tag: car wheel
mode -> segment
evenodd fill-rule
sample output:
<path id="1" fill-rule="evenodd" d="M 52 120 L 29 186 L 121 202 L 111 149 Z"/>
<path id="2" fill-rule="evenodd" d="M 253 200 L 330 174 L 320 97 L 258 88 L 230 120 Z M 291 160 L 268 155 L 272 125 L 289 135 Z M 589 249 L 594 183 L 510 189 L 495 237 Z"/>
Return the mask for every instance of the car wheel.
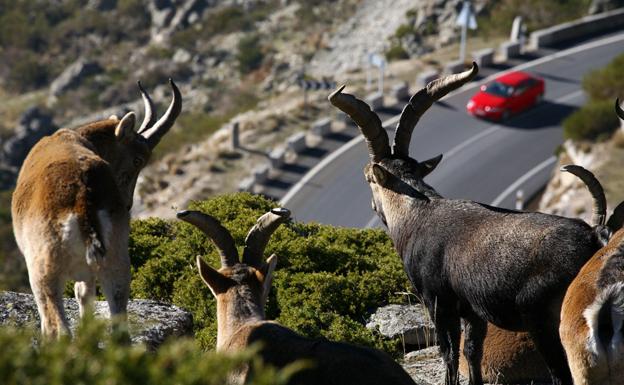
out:
<path id="1" fill-rule="evenodd" d="M 510 115 L 510 114 L 509 110 L 504 110 L 501 115 L 501 121 L 507 121 L 509 119 Z"/>
<path id="2" fill-rule="evenodd" d="M 539 94 L 535 99 L 534 105 L 535 104 L 536 105 L 541 103 L 543 100 L 543 96 L 544 96 L 543 94 Z"/>

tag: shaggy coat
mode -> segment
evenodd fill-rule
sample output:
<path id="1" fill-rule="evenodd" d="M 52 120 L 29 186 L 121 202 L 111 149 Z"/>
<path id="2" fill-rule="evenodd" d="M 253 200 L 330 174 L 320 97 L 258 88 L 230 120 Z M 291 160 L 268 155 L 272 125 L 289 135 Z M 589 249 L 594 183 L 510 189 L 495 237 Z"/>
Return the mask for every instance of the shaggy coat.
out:
<path id="1" fill-rule="evenodd" d="M 446 367 L 446 385 L 456 384 L 459 380 L 457 374 L 460 336 L 460 318 L 464 321 L 465 342 L 463 351 L 469 366 L 470 385 L 482 385 L 481 362 L 487 322 L 508 330 L 529 332 L 543 356 L 555 384 L 571 384 L 571 379 L 564 352 L 558 337 L 559 313 L 565 290 L 582 266 L 602 245 L 603 240 L 593 228 L 583 221 L 551 215 L 507 210 L 472 201 L 445 199 L 423 180 L 441 161 L 442 156 L 419 162 L 409 156 L 409 145 L 412 131 L 422 114 L 437 100 L 474 78 L 478 67 L 473 62 L 473 68 L 463 73 L 435 80 L 416 93 L 403 110 L 391 150 L 386 132 L 376 114 L 363 102 L 339 89 L 329 97 L 331 103 L 352 117 L 365 137 L 371 157 L 363 172 L 372 192 L 372 207 L 385 225 L 414 288 L 422 297 L 435 324 L 437 337 Z"/>
<path id="2" fill-rule="evenodd" d="M 177 87 L 171 82 L 174 93 L 173 101 L 164 116 L 156 123 L 150 98 L 141 87 L 146 106 L 146 115 L 139 132 L 134 132 L 135 116 L 131 111 L 120 120 L 115 117 L 85 125 L 74 129 L 62 129 L 38 142 L 27 156 L 20 171 L 12 200 L 13 229 L 18 245 L 26 260 L 31 288 L 35 298 L 41 320 L 42 334 L 55 337 L 69 330 L 63 308 L 62 297 L 66 280 L 76 280 L 75 293 L 82 316 L 95 294 L 95 279 L 99 280 L 112 315 L 119 315 L 124 318 L 128 299 L 130 278 L 130 262 L 128 254 L 129 215 L 138 174 L 145 165 L 154 147 L 173 124 L 181 109 L 181 98 Z"/>

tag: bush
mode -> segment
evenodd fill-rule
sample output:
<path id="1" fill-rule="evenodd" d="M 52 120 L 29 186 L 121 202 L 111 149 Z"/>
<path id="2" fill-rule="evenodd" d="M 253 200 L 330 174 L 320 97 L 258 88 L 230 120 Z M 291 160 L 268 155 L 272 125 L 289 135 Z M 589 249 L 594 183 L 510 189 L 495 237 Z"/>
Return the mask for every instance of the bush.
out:
<path id="1" fill-rule="evenodd" d="M 400 258 L 393 251 L 392 243 L 383 231 L 340 228 L 315 224 L 290 223 L 282 226 L 275 232 L 265 254 L 275 253 L 278 257 L 278 265 L 267 309 L 267 316 L 310 337 L 322 336 L 381 348 L 392 354 L 399 353 L 399 340 L 386 341 L 365 328 L 365 320 L 373 310 L 392 301 L 402 300 L 394 293 L 408 291 L 409 284 L 403 270 Z M 195 324 L 196 337 L 204 348 L 213 347 L 216 337 L 216 311 L 213 296 L 201 280 L 194 266 L 195 255 L 202 255 L 211 266 L 219 267 L 219 257 L 210 239 L 195 228 L 181 221 L 167 222 L 157 219 L 133 222 L 130 245 L 134 274 L 132 284 L 132 296 L 170 301 L 192 312 Z M 245 193 L 217 197 L 206 201 L 193 203 L 190 208 L 209 213 L 219 219 L 231 232 L 241 252 L 246 234 L 258 217 L 277 204 L 271 201 Z"/>
<path id="2" fill-rule="evenodd" d="M 38 344 L 33 344 L 34 335 L 22 329 L 0 328 L 0 345 L 4 347 L 0 353 L 0 376 L 2 384 L 62 385 L 67 384 L 113 385 L 118 384 L 130 385 L 137 384 L 162 385 L 166 384 L 187 385 L 227 384 L 228 373 L 249 363 L 254 371 L 254 378 L 250 383 L 259 384 L 285 384 L 289 374 L 295 366 L 278 371 L 270 367 L 264 367 L 253 355 L 251 351 L 235 355 L 227 355 L 203 352 L 192 340 L 181 340 L 166 344 L 153 353 L 140 346 L 129 347 L 120 342 L 122 335 L 115 333 L 108 335 L 103 324 L 93 319 L 89 319 L 72 340 L 65 338 L 59 341 L 42 341 Z"/>
<path id="3" fill-rule="evenodd" d="M 389 61 L 407 59 L 409 58 L 409 55 L 402 46 L 401 44 L 395 44 L 388 49 L 385 54 L 387 60 Z"/>
<path id="4" fill-rule="evenodd" d="M 614 102 L 611 100 L 603 101 L 592 101 L 565 119 L 563 123 L 564 135 L 565 139 L 579 140 L 600 141 L 608 139 L 611 135 L 619 126 L 619 121 L 614 110 Z"/>
<path id="5" fill-rule="evenodd" d="M 248 73 L 259 68 L 262 63 L 264 56 L 260 44 L 260 37 L 256 34 L 250 34 L 241 38 L 237 46 L 238 52 L 236 56 L 238 63 L 239 71 L 244 74 Z"/>
<path id="6" fill-rule="evenodd" d="M 613 104 L 614 100 L 618 97 L 622 100 L 624 87 L 624 53 L 615 58 L 606 66 L 600 69 L 595 70 L 584 76 L 582 84 L 583 88 L 587 93 L 591 100 L 608 100 Z"/>

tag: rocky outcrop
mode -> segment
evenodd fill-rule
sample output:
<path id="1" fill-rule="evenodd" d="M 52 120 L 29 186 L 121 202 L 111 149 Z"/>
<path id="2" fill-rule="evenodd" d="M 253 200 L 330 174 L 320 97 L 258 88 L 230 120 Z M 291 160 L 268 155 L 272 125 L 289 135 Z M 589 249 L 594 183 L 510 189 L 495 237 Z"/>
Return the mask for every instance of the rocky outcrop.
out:
<path id="1" fill-rule="evenodd" d="M 412 345 L 422 347 L 428 347 L 436 344 L 435 332 L 433 324 L 430 319 L 426 310 L 421 304 L 411 305 L 402 305 L 392 304 L 377 309 L 371 316 L 366 326 L 367 328 L 378 332 L 385 337 L 390 338 L 400 337 L 406 345 Z"/>
<path id="2" fill-rule="evenodd" d="M 191 335 L 193 323 L 191 314 L 173 305 L 151 300 L 131 300 L 128 305 L 128 316 L 130 332 L 133 343 L 143 343 L 150 349 L 154 349 L 161 345 L 167 338 Z M 38 329 L 40 324 L 38 312 L 32 295 L 12 292 L 1 292 L 0 297 L 0 325 L 4 326 L 8 325 Z M 72 330 L 76 329 L 78 318 L 78 303 L 73 299 L 64 299 L 64 308 Z M 107 303 L 103 301 L 95 301 L 95 308 L 96 318 L 109 318 L 110 316 Z"/>
<path id="3" fill-rule="evenodd" d="M 42 137 L 49 135 L 56 131 L 58 128 L 54 123 L 50 113 L 38 107 L 31 107 L 24 112 L 21 117 L 12 137 L 5 142 L 0 149 L 0 190 L 9 189 L 14 183 L 20 166 L 30 150 Z"/>
<path id="4" fill-rule="evenodd" d="M 102 67 L 97 62 L 80 58 L 69 66 L 51 83 L 50 90 L 50 94 L 54 97 L 59 96 L 68 90 L 78 87 L 85 78 L 102 72 Z"/>

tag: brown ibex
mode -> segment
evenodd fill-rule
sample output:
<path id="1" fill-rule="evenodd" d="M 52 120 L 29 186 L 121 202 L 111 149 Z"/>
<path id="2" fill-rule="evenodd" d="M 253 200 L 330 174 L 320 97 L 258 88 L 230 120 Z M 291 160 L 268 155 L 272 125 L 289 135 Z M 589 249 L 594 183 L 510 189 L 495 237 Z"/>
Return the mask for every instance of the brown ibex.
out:
<path id="1" fill-rule="evenodd" d="M 477 202 L 444 198 L 423 180 L 441 161 L 442 155 L 419 163 L 409 156 L 409 144 L 413 129 L 422 115 L 435 101 L 473 79 L 479 70 L 474 62 L 470 70 L 433 81 L 414 95 L 404 109 L 397 127 L 392 152 L 386 132 L 378 116 L 362 101 L 342 92 L 344 87 L 330 95 L 329 101 L 351 117 L 359 127 L 368 145 L 370 160 L 363 172 L 372 192 L 372 206 L 384 224 L 403 262 L 407 274 L 417 293 L 421 294 L 435 324 L 438 342 L 446 367 L 446 385 L 456 384 L 460 334 L 460 318 L 465 321 L 465 343 L 463 351 L 469 364 L 470 384 L 483 384 L 480 365 L 487 320 L 504 329 L 529 332 L 545 360 L 555 384 L 571 384 L 571 377 L 558 334 L 560 307 L 566 288 L 586 261 L 602 246 L 602 239 L 594 229 L 582 220 L 565 218 L 558 216 L 501 209 Z"/>
<path id="2" fill-rule="evenodd" d="M 135 132 L 135 113 L 129 112 L 120 120 L 115 117 L 95 122 L 73 129 L 62 129 L 38 142 L 32 149 L 23 163 L 12 199 L 13 228 L 17 243 L 26 260 L 30 283 L 41 319 L 41 327 L 43 335 L 54 336 L 68 332 L 68 325 L 64 312 L 62 299 L 65 281 L 76 280 L 75 291 L 81 315 L 94 296 L 96 277 L 100 284 L 112 315 L 125 316 L 129 292 L 130 274 L 130 261 L 128 253 L 129 222 L 134 190 L 139 172 L 146 164 L 153 149 L 172 126 L 181 110 L 181 95 L 176 85 L 170 81 L 173 92 L 173 98 L 165 114 L 157 121 L 150 97 L 138 83 L 145 106 L 145 117 L 139 130 Z"/>
<path id="3" fill-rule="evenodd" d="M 278 259 L 274 254 L 263 263 L 263 253 L 271 235 L 291 215 L 287 209 L 274 209 L 260 217 L 247 236 L 241 262 L 231 234 L 215 218 L 197 211 L 185 211 L 178 213 L 178 218 L 196 226 L 212 239 L 221 256 L 221 269 L 217 271 L 209 266 L 198 255 L 197 264 L 201 277 L 215 296 L 217 304 L 217 351 L 239 352 L 252 344 L 259 342 L 261 346 L 260 355 L 266 363 L 280 368 L 302 359 L 309 362 L 312 366 L 296 374 L 290 382 L 294 384 L 338 384 L 342 385 L 414 384 L 408 374 L 386 354 L 374 349 L 320 339 L 306 338 L 275 322 L 266 320 L 264 309 L 270 289 L 274 270 Z M 236 383 L 242 382 L 253 374 L 245 370 L 237 374 Z"/>
<path id="4" fill-rule="evenodd" d="M 575 385 L 624 384 L 624 229 L 621 229 L 624 218 L 624 205 L 620 204 L 614 211 L 606 226 L 613 231 L 617 230 L 607 245 L 598 251 L 582 268 L 567 290 L 563 303 L 561 312 L 560 337 L 566 353 Z M 588 171 L 578 168 L 574 170 L 568 166 L 564 169 L 580 176 L 586 176 L 581 178 L 588 186 L 593 195 L 604 196 L 603 188 Z M 594 225 L 604 226 L 604 217 L 594 217 Z M 624 119 L 624 115 L 619 108 L 618 115 Z"/>

